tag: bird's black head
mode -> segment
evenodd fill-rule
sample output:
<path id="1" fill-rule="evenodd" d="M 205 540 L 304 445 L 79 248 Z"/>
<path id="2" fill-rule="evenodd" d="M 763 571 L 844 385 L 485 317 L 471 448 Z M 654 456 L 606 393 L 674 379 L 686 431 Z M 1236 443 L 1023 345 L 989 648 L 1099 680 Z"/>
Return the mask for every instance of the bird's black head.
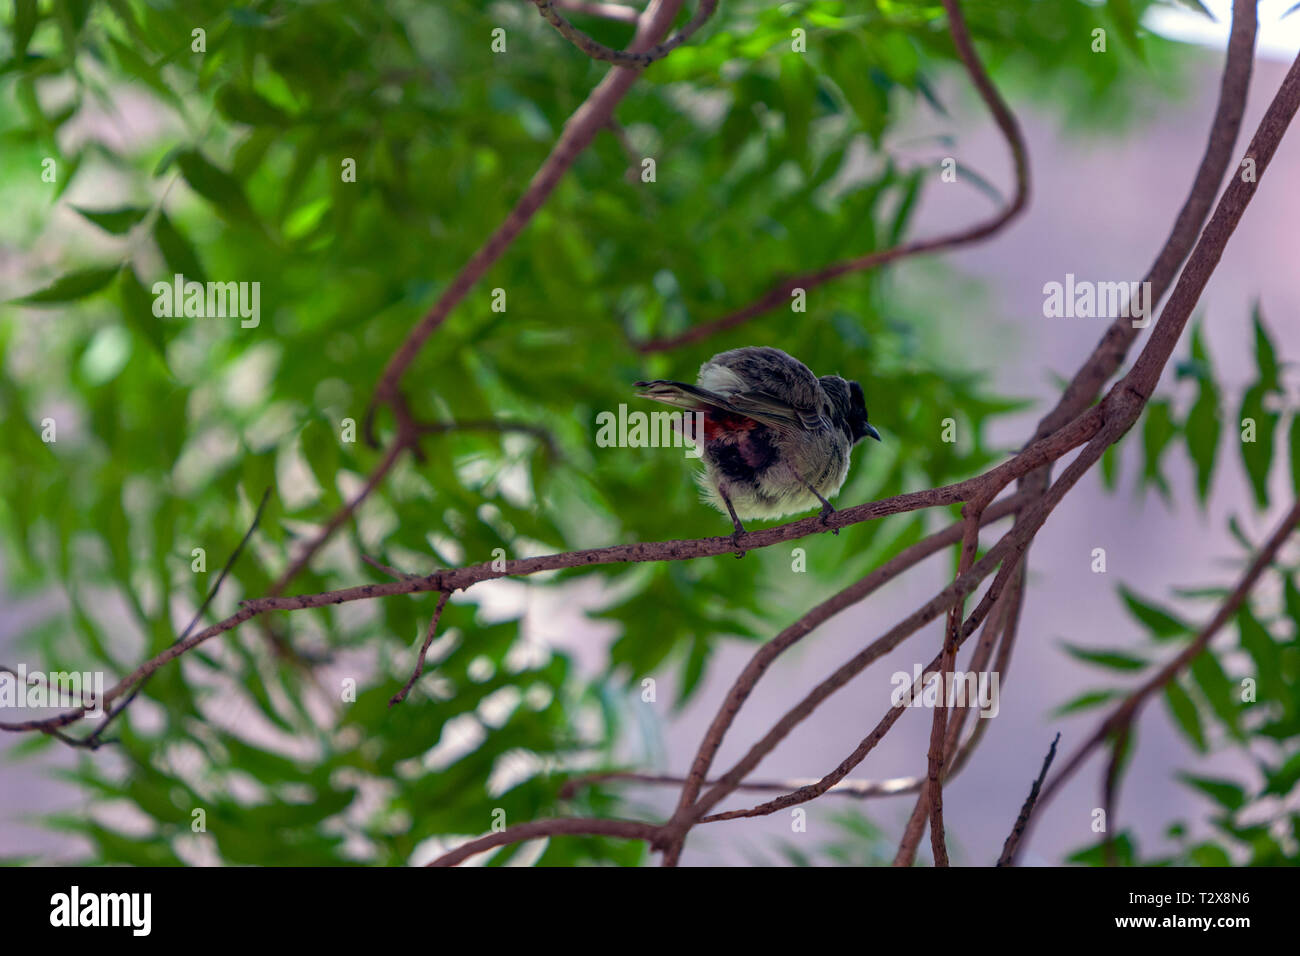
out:
<path id="1" fill-rule="evenodd" d="M 851 440 L 855 443 L 865 437 L 870 437 L 880 442 L 880 436 L 876 429 L 869 424 L 863 391 L 859 383 L 855 381 L 849 381 L 849 407 L 848 422 Z"/>
<path id="2" fill-rule="evenodd" d="M 840 414 L 840 423 L 853 445 L 866 436 L 880 441 L 880 436 L 876 429 L 868 423 L 868 415 L 862 388 L 858 382 L 845 380 L 837 376 L 825 376 L 821 380 L 824 389 L 835 404 Z"/>

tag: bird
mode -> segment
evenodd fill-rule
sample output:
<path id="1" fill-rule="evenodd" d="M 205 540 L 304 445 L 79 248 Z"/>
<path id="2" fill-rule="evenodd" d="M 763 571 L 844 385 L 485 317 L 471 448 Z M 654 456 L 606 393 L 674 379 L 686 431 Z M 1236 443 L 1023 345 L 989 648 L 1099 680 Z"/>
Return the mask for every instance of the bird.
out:
<path id="1" fill-rule="evenodd" d="M 684 431 L 703 433 L 686 435 L 699 446 L 704 469 L 697 477 L 704 501 L 730 517 L 734 528 L 732 540 L 738 551 L 743 519 L 772 519 L 809 510 L 819 504 L 824 525 L 835 511 L 829 500 L 840 490 L 848 474 L 851 450 L 865 436 L 880 442 L 880 433 L 869 422 L 862 385 L 835 375 L 816 376 L 806 365 L 778 348 L 751 345 L 719 353 L 701 364 L 696 385 L 669 380 L 637 381 L 638 396 L 696 413 L 697 427 L 687 415 Z"/>

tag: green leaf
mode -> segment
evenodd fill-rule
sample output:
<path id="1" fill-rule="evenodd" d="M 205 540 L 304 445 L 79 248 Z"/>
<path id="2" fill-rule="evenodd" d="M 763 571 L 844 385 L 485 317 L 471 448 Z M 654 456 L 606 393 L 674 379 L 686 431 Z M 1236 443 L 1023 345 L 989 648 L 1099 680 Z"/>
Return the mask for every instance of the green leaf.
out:
<path id="1" fill-rule="evenodd" d="M 205 271 L 195 250 L 189 241 L 166 215 L 160 213 L 154 225 L 154 239 L 170 272 L 183 275 L 187 279 L 202 283 L 207 281 Z"/>
<path id="2" fill-rule="evenodd" d="M 20 61 L 24 58 L 38 19 L 37 0 L 15 0 L 14 7 L 13 36 L 13 57 L 14 61 Z"/>
<path id="3" fill-rule="evenodd" d="M 73 205 L 74 210 L 91 222 L 108 232 L 115 235 L 121 235 L 126 233 L 145 217 L 150 210 L 146 207 L 125 206 L 113 209 L 99 210 L 89 210 Z"/>
<path id="4" fill-rule="evenodd" d="M 1149 402 L 1143 418 L 1142 442 L 1144 453 L 1144 469 L 1142 477 L 1142 485 L 1155 484 L 1165 498 L 1169 497 L 1170 489 L 1160 470 L 1160 459 L 1177 431 L 1169 403 L 1166 399 Z"/>
<path id="5" fill-rule="evenodd" d="M 1194 629 L 1167 610 L 1144 600 L 1122 584 L 1119 589 L 1122 597 L 1129 611 L 1150 633 L 1157 641 L 1191 633 Z"/>
<path id="6" fill-rule="evenodd" d="M 1280 415 L 1265 408 L 1265 396 L 1279 391 L 1278 366 L 1274 349 L 1257 306 L 1254 318 L 1256 357 L 1258 379 L 1245 393 L 1238 418 L 1242 430 L 1241 453 L 1251 485 L 1257 507 L 1262 510 L 1268 506 L 1268 475 L 1272 465 L 1275 434 Z"/>
<path id="7" fill-rule="evenodd" d="M 127 323 L 151 345 L 161 358 L 166 359 L 166 338 L 162 321 L 153 311 L 154 299 L 140 282 L 133 269 L 127 267 L 122 270 L 118 282 L 123 315 Z"/>
<path id="8" fill-rule="evenodd" d="M 1108 841 L 1104 838 L 1094 845 L 1076 852 L 1067 858 L 1069 862 L 1077 863 L 1100 867 L 1108 865 L 1110 852 L 1114 852 L 1115 860 L 1121 865 L 1132 865 L 1135 857 L 1135 848 L 1128 832 L 1124 831 L 1116 836 L 1109 851 L 1106 845 Z"/>
<path id="9" fill-rule="evenodd" d="M 1062 642 L 1064 649 L 1077 659 L 1108 669 L 1126 671 L 1136 671 L 1145 668 L 1149 662 L 1142 658 L 1117 650 L 1110 650 L 1090 649 Z"/>
<path id="10" fill-rule="evenodd" d="M 1131 0 L 1106 0 L 1106 6 L 1124 42 L 1140 59 L 1144 59 L 1144 52 L 1138 34 L 1139 18 L 1133 7 Z"/>
<path id="11" fill-rule="evenodd" d="M 190 149 L 177 153 L 176 160 L 185 179 L 196 193 L 208 200 L 222 216 L 228 219 L 252 223 L 257 220 L 238 180 L 206 159 L 198 151 Z"/>
<path id="12" fill-rule="evenodd" d="M 284 111 L 254 91 L 227 84 L 218 92 L 216 100 L 218 109 L 230 120 L 253 126 L 273 126 L 279 128 L 287 127 L 292 121 L 291 117 Z"/>
<path id="13" fill-rule="evenodd" d="M 1119 450 L 1122 443 L 1118 442 L 1108 446 L 1103 453 L 1100 464 L 1103 487 L 1108 491 L 1112 491 L 1116 488 L 1118 480 L 1119 458 Z"/>
<path id="14" fill-rule="evenodd" d="M 1240 738 L 1239 712 L 1237 687 L 1228 678 L 1213 650 L 1208 648 L 1191 659 L 1190 670 L 1192 677 L 1211 709 L 1234 737 Z"/>
<path id="15" fill-rule="evenodd" d="M 1195 704 L 1177 680 L 1171 680 L 1164 688 L 1164 698 L 1175 721 L 1198 751 L 1204 753 L 1207 749 L 1206 740 L 1197 709 Z"/>
<path id="16" fill-rule="evenodd" d="M 1241 644 L 1254 662 L 1261 691 L 1266 698 L 1276 700 L 1285 699 L 1286 690 L 1282 677 L 1282 667 L 1281 650 L 1278 644 L 1247 606 L 1243 605 L 1237 612 L 1236 619 Z"/>
<path id="17" fill-rule="evenodd" d="M 1197 495 L 1202 505 L 1206 503 L 1211 482 L 1217 448 L 1222 427 L 1218 412 L 1220 396 L 1213 377 L 1213 372 L 1199 326 L 1192 331 L 1192 358 L 1203 371 L 1199 376 L 1199 389 L 1197 399 L 1189 411 L 1184 427 L 1188 451 L 1196 470 Z"/>
<path id="18" fill-rule="evenodd" d="M 1300 414 L 1293 416 L 1288 437 L 1290 465 L 1293 489 L 1298 497 L 1300 497 Z"/>
<path id="19" fill-rule="evenodd" d="M 1052 711 L 1052 717 L 1060 717 L 1096 707 L 1122 696 L 1122 692 L 1115 690 L 1100 690 L 1082 693 L 1065 704 Z"/>
<path id="20" fill-rule="evenodd" d="M 1190 857 L 1197 865 L 1205 867 L 1226 867 L 1232 865 L 1232 859 L 1223 848 L 1213 843 L 1206 842 L 1193 847 L 1189 852 Z"/>
<path id="21" fill-rule="evenodd" d="M 1300 780 L 1300 752 L 1296 752 L 1279 767 L 1266 773 L 1267 785 L 1263 794 L 1285 796 L 1290 794 Z"/>
<path id="22" fill-rule="evenodd" d="M 1284 600 L 1287 617 L 1290 617 L 1296 629 L 1293 633 L 1300 635 L 1300 588 L 1297 587 L 1294 573 L 1285 575 L 1284 584 Z"/>
<path id="23" fill-rule="evenodd" d="M 681 682 L 675 707 L 679 709 L 686 704 L 705 673 L 707 664 L 712 654 L 712 644 L 707 638 L 697 637 L 691 643 L 685 664 L 682 671 Z"/>
<path id="24" fill-rule="evenodd" d="M 120 266 L 102 268 L 90 268 L 67 274 L 43 289 L 13 301 L 17 304 L 32 305 L 59 304 L 83 299 L 105 288 L 119 272 Z"/>
<path id="25" fill-rule="evenodd" d="M 1276 391 L 1280 387 L 1279 366 L 1276 356 L 1276 351 L 1263 320 L 1262 309 L 1257 301 L 1253 311 L 1253 321 L 1255 340 L 1256 363 L 1259 377 L 1259 384 L 1269 391 Z"/>
<path id="26" fill-rule="evenodd" d="M 1232 781 L 1200 777 L 1185 773 L 1181 773 L 1177 776 L 1186 784 L 1209 796 L 1228 811 L 1234 811 L 1245 805 L 1247 798 L 1244 789 Z"/>

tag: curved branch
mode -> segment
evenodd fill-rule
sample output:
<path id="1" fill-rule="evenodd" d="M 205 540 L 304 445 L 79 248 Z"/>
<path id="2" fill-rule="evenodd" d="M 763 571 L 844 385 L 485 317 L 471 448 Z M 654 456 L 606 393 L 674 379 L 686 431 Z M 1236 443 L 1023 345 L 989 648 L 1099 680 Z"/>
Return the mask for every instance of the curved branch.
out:
<path id="1" fill-rule="evenodd" d="M 917 240 L 843 261 L 787 279 L 753 302 L 733 312 L 675 335 L 639 343 L 636 348 L 643 353 L 661 352 L 697 342 L 734 328 L 789 300 L 794 290 L 814 288 L 847 274 L 868 270 L 910 256 L 964 246 L 981 240 L 998 232 L 1020 213 L 1028 203 L 1030 180 L 1027 147 L 1016 119 L 990 80 L 976 52 L 956 0 L 943 0 L 954 46 L 972 82 L 1007 142 L 1014 164 L 1016 187 L 1012 200 L 996 215 L 964 230 L 924 240 Z"/>
<path id="2" fill-rule="evenodd" d="M 391 707 L 405 700 L 411 689 L 422 675 L 428 650 L 434 639 L 439 621 L 450 595 L 448 591 L 442 591 L 430 621 L 425 638 L 418 653 L 416 663 L 411 676 L 399 691 L 390 698 L 389 705 Z"/>
<path id="3" fill-rule="evenodd" d="M 1025 831 L 1037 801 L 1045 777 L 1055 757 L 1060 735 L 1058 731 L 1045 758 L 1039 775 L 1032 783 L 1030 792 L 1013 827 L 1012 831 L 1005 842 L 1003 850 L 996 865 L 1000 867 L 1011 865 L 1020 841 Z"/>
<path id="4" fill-rule="evenodd" d="M 861 799 L 899 795 L 917 791 L 922 783 L 922 777 L 902 777 L 882 780 L 843 780 L 825 790 L 826 794 Z M 568 780 L 561 788 L 558 795 L 562 799 L 571 799 L 580 789 L 607 781 L 623 781 L 654 785 L 682 786 L 686 781 L 685 775 L 655 774 L 636 771 L 608 771 L 586 775 Z M 782 781 L 744 781 L 735 790 L 745 792 L 776 792 L 784 794 L 816 783 L 818 781 L 797 779 Z M 706 816 L 699 822 L 704 823 L 744 816 L 761 815 L 752 811 L 736 811 Z M 706 781 L 711 786 L 719 781 Z"/>
<path id="5" fill-rule="evenodd" d="M 1039 798 L 1039 806 L 1047 804 L 1097 747 L 1110 737 L 1130 727 L 1148 698 L 1171 681 L 1201 653 L 1205 651 L 1209 643 L 1245 602 L 1259 579 L 1273 562 L 1284 543 L 1300 524 L 1300 500 L 1294 504 L 1256 556 L 1231 593 L 1224 601 L 1210 621 L 1185 648 L 1132 693 L 1105 718 L 1050 781 Z"/>
<path id="6" fill-rule="evenodd" d="M 949 863 L 944 838 L 942 808 L 942 781 L 944 766 L 948 711 L 947 692 L 944 686 L 945 675 L 954 672 L 958 640 L 964 608 L 964 598 L 959 598 L 950 610 L 947 630 L 939 669 L 940 693 L 932 721 L 930 744 L 927 760 L 928 766 L 927 801 L 929 805 L 931 835 L 935 866 L 946 867 Z M 957 576 L 969 571 L 978 547 L 980 509 L 967 505 L 970 514 L 966 517 Z"/>
<path id="7" fill-rule="evenodd" d="M 559 835 L 591 835 L 610 836 L 653 841 L 659 836 L 660 828 L 653 824 L 637 821 L 601 818 L 558 818 L 519 824 L 468 842 L 426 864 L 430 867 L 447 867 L 454 866 L 471 856 L 501 846 L 526 840 Z"/>
<path id="8" fill-rule="evenodd" d="M 376 404 L 391 401 L 396 396 L 400 380 L 427 340 L 511 244 L 547 199 L 578 157 L 613 116 L 616 107 L 640 74 L 639 70 L 614 65 L 570 118 L 552 150 L 506 218 L 470 258 L 395 352 L 383 371 L 365 418 L 364 429 L 367 439 L 373 444 L 373 421 Z M 636 36 L 628 48 L 635 52 L 644 50 L 667 31 L 685 0 L 657 0 L 641 18 Z"/>
<path id="9" fill-rule="evenodd" d="M 1231 29 L 1218 102 L 1206 148 L 1188 195 L 1161 250 L 1142 281 L 1151 283 L 1150 307 L 1155 308 L 1177 276 L 1178 268 L 1196 243 L 1232 157 L 1244 114 L 1251 75 L 1257 23 L 1256 0 L 1234 0 Z M 1067 386 L 1056 406 L 1040 421 L 1031 442 L 1050 433 L 1088 406 L 1122 363 L 1139 331 L 1128 317 L 1117 317 Z"/>
<path id="10" fill-rule="evenodd" d="M 481 581 L 561 569 L 611 563 L 680 560 L 730 553 L 734 546 L 731 536 L 712 538 L 621 545 L 507 561 L 502 572 L 490 562 L 377 584 L 367 584 L 313 594 L 284 597 L 266 597 L 242 601 L 240 610 L 224 620 L 163 650 L 106 691 L 100 703 L 110 703 L 125 692 L 129 687 L 192 648 L 251 619 L 272 610 L 298 610 L 411 593 L 463 590 Z M 748 549 L 759 548 L 827 530 L 818 516 L 742 536 Z M 858 522 L 928 506 L 916 503 L 919 493 L 840 510 L 831 519 L 857 512 Z M 53 717 L 17 722 L 0 722 L 0 731 L 27 731 L 63 727 L 81 717 L 89 708 L 84 706 Z M 918 561 L 928 546 L 937 551 L 949 542 L 950 529 L 918 543 L 873 574 L 888 568 L 888 574 L 896 573 L 899 559 L 909 553 Z M 988 521 L 1011 514 L 1021 500 L 1014 494 L 987 509 Z"/>
<path id="11" fill-rule="evenodd" d="M 712 17 L 719 0 L 701 0 L 695 15 L 683 28 L 667 40 L 649 49 L 640 52 L 615 50 L 595 40 L 574 26 L 558 13 L 555 0 L 531 0 L 541 14 L 556 30 L 576 47 L 594 59 L 626 67 L 644 68 L 657 60 L 664 58 L 688 39 Z"/>

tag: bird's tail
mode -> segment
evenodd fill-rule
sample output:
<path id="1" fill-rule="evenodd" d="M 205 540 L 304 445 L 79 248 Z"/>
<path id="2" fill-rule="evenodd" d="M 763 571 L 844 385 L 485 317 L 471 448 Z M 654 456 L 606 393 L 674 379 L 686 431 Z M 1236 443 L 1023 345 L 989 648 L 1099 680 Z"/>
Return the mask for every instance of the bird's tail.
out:
<path id="1" fill-rule="evenodd" d="M 708 390 L 684 383 L 668 380 L 634 382 L 635 386 L 642 389 L 637 396 L 688 410 L 701 410 L 708 407 L 730 409 L 726 398 Z"/>

